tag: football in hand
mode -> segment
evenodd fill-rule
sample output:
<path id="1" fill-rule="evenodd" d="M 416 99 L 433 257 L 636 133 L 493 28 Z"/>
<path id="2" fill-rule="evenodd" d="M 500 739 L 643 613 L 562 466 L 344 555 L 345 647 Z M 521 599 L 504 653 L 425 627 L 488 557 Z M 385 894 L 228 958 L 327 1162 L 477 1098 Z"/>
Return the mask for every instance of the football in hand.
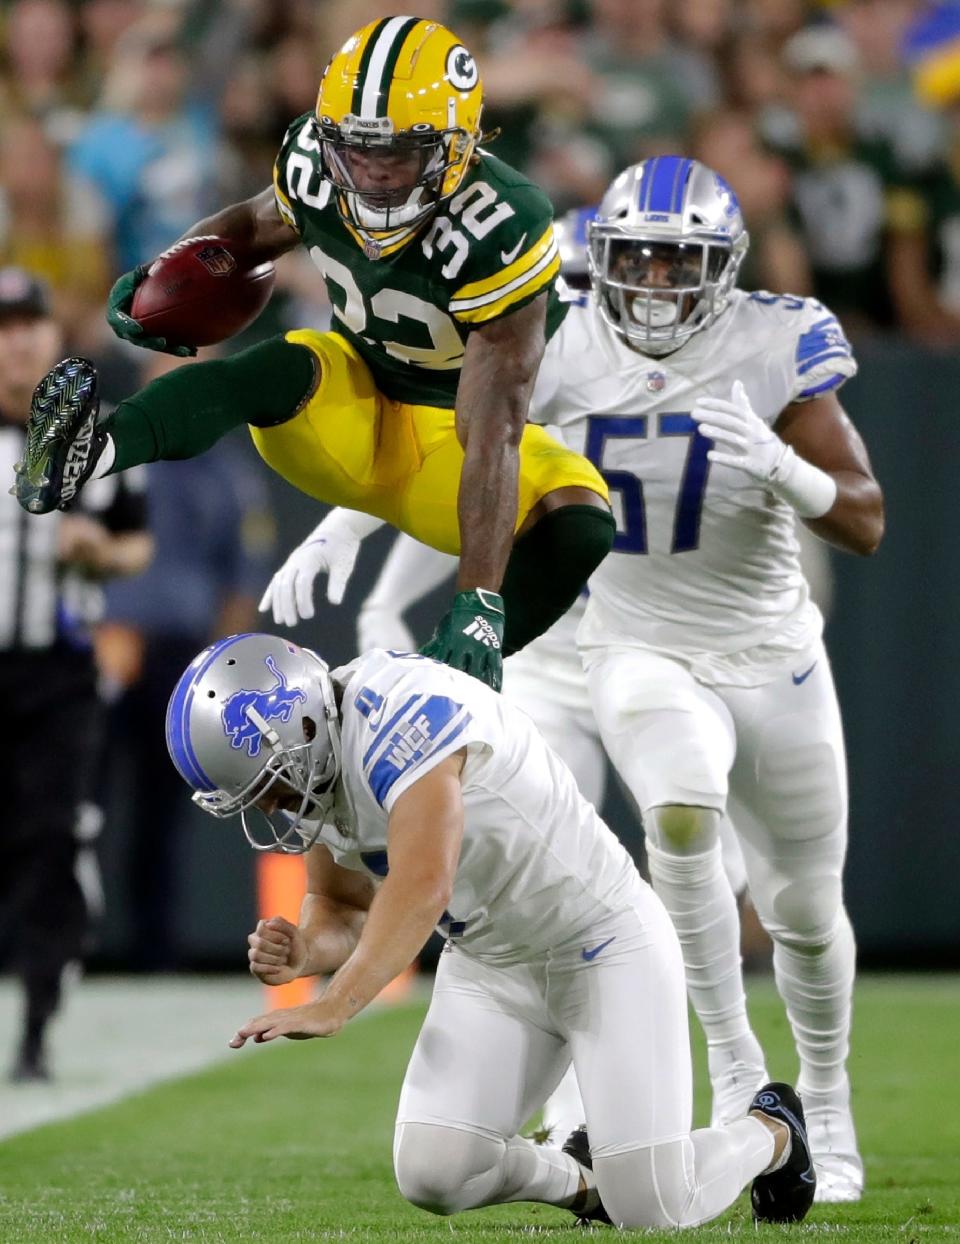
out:
<path id="1" fill-rule="evenodd" d="M 269 299 L 275 282 L 275 268 L 271 261 L 252 264 L 230 241 L 214 236 L 198 236 L 175 243 L 152 262 L 144 279 L 135 290 L 129 314 L 144 328 L 146 335 L 164 338 L 171 345 L 205 346 L 222 342 L 248 326 L 262 311 Z"/>

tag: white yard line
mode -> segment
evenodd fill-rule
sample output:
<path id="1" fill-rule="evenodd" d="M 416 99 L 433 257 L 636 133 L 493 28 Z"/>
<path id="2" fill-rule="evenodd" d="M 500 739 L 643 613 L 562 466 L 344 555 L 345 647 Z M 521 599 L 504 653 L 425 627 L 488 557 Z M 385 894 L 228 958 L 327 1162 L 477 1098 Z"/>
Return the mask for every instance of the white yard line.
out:
<path id="1" fill-rule="evenodd" d="M 0 980 L 0 1138 L 55 1120 L 88 1111 L 130 1095 L 160 1081 L 182 1076 L 207 1066 L 231 1054 L 226 1042 L 241 1022 L 265 1008 L 260 986 L 247 975 L 218 977 L 164 976 L 122 977 L 92 977 L 67 988 L 63 1009 L 51 1029 L 49 1049 L 53 1081 L 47 1084 L 12 1084 L 5 1080 L 15 1052 L 20 1020 L 20 994 L 12 979 Z"/>

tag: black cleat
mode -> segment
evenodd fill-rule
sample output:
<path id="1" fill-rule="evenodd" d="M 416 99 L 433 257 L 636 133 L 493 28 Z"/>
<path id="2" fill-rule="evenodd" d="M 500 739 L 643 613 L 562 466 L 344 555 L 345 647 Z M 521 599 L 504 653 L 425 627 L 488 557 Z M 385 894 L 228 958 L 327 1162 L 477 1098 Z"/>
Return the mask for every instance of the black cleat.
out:
<path id="1" fill-rule="evenodd" d="M 573 1131 L 562 1146 L 561 1151 L 570 1156 L 581 1166 L 592 1172 L 593 1167 L 586 1127 L 582 1125 Z M 603 1206 L 598 1200 L 596 1207 L 589 1211 L 584 1211 L 571 1207 L 572 1212 L 577 1216 L 578 1225 L 597 1223 L 612 1225 L 612 1221 Z"/>
<path id="2" fill-rule="evenodd" d="M 16 465 L 14 486 L 10 490 L 24 509 L 33 514 L 43 514 L 56 509 L 66 510 L 70 507 L 95 466 L 106 440 L 106 432 L 97 426 L 99 407 L 97 372 L 90 360 L 74 357 L 60 361 L 38 384 L 33 395 L 27 429 L 26 447 L 22 461 Z"/>
<path id="3" fill-rule="evenodd" d="M 762 1087 L 754 1097 L 748 1110 L 757 1111 L 787 1126 L 790 1134 L 791 1150 L 786 1163 L 776 1171 L 759 1175 L 754 1180 L 750 1190 L 754 1221 L 786 1223 L 802 1221 L 813 1203 L 816 1187 L 816 1177 L 806 1132 L 803 1108 L 799 1097 L 792 1087 L 784 1083 L 772 1082 Z"/>

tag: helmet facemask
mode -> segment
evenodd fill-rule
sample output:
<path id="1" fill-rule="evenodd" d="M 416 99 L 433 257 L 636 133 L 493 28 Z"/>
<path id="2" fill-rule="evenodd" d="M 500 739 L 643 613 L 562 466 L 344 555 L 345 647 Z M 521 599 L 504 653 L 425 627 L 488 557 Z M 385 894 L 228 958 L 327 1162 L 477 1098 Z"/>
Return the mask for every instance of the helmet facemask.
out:
<path id="1" fill-rule="evenodd" d="M 463 163 L 465 154 L 473 145 L 473 138 L 463 129 L 455 126 L 438 131 L 426 122 L 397 133 L 389 117 L 366 121 L 348 114 L 339 125 L 322 118 L 318 126 L 325 174 L 337 192 L 340 211 L 347 221 L 375 234 L 413 226 L 430 216 L 444 197 L 449 174 Z"/>
<path id="2" fill-rule="evenodd" d="M 639 235 L 632 229 L 605 220 L 588 223 L 588 263 L 590 278 L 600 313 L 612 330 L 640 353 L 659 357 L 674 352 L 695 334 L 714 322 L 723 310 L 734 284 L 747 245 L 727 240 L 701 239 L 675 240 Z"/>

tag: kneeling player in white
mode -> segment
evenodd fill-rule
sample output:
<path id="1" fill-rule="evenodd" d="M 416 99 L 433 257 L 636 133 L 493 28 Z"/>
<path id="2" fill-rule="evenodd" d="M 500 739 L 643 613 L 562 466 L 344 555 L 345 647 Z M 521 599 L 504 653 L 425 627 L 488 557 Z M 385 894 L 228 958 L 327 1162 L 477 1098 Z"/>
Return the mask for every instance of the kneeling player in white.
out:
<path id="1" fill-rule="evenodd" d="M 748 1115 L 727 1126 L 690 1133 L 691 1080 L 681 951 L 667 913 L 528 718 L 477 680 L 423 657 L 374 651 L 331 673 L 316 654 L 273 636 L 245 635 L 218 641 L 192 662 L 173 691 L 167 717 L 167 747 L 201 807 L 221 817 L 239 813 L 253 845 L 262 815 L 266 849 L 308 850 L 308 887 L 298 927 L 279 919 L 261 921 L 250 938 L 250 968 L 264 981 L 280 983 L 301 974 L 335 973 L 318 1001 L 250 1019 L 230 1042 L 334 1035 L 412 960 L 435 924 L 447 934 L 432 1003 L 409 1064 L 398 1109 L 394 1161 L 397 1183 L 408 1200 L 436 1214 L 519 1200 L 542 1201 L 627 1226 L 693 1226 L 728 1207 L 751 1178 L 755 1216 L 777 1222 L 801 1218 L 813 1199 L 814 1177 L 797 1098 L 784 1084 L 757 1095 Z M 580 1158 L 521 1139 L 517 1130 L 556 1084 L 572 1056 L 583 1094 L 593 1149 L 574 1146 Z"/>
<path id="2" fill-rule="evenodd" d="M 561 428 L 569 444 L 586 451 L 618 495 L 620 532 L 612 552 L 591 579 L 591 598 L 578 637 L 603 743 L 644 814 L 651 879 L 674 920 L 684 952 L 690 996 L 707 1035 L 716 1121 L 736 1116 L 765 1075 L 763 1054 L 748 1025 L 740 967 L 737 914 L 720 862 L 718 824 L 726 810 L 741 836 L 751 897 L 774 944 L 775 974 L 797 1044 L 803 1097 L 823 1200 L 856 1200 L 862 1191 L 863 1172 L 850 1111 L 847 1059 L 855 952 L 840 883 L 846 843 L 847 791 L 841 722 L 817 611 L 799 566 L 794 515 L 831 544 L 860 554 L 873 553 L 883 532 L 882 498 L 863 445 L 833 392 L 856 370 L 849 345 L 830 310 L 811 299 L 739 292 L 734 282 L 748 242 L 736 197 L 723 179 L 695 161 L 663 156 L 630 168 L 614 181 L 588 231 L 593 299 L 571 310 L 544 358 L 530 416 Z"/>

